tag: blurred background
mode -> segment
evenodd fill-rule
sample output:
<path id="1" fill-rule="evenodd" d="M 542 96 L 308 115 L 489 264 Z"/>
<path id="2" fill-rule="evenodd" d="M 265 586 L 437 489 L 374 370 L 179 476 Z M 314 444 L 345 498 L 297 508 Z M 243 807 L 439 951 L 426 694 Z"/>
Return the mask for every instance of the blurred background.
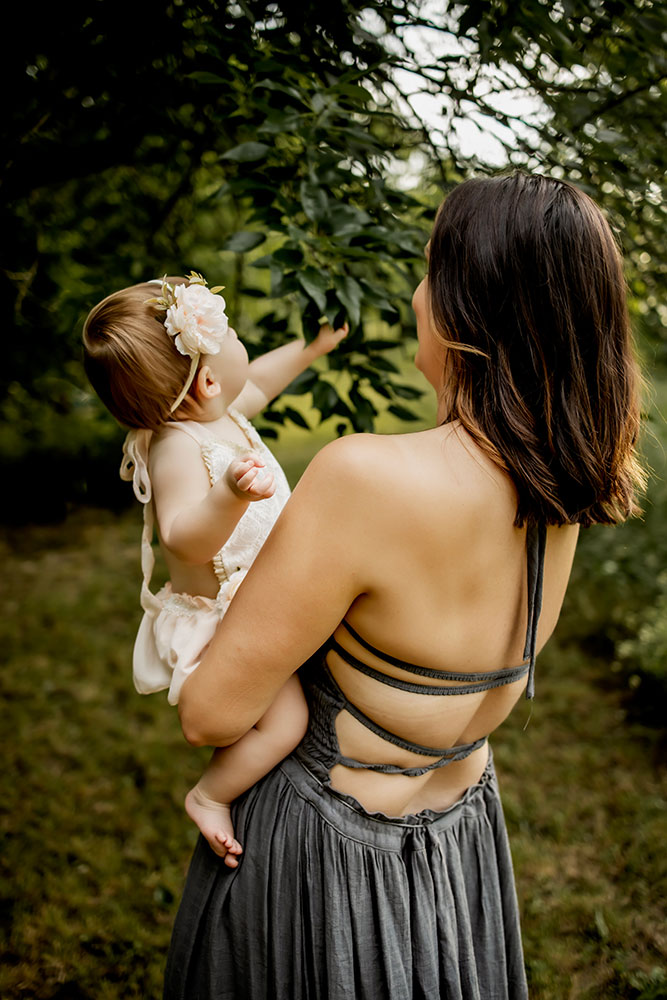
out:
<path id="1" fill-rule="evenodd" d="M 0 547 L 2 552 L 3 750 L 0 924 L 3 940 L 0 997 L 70 1000 L 158 997 L 168 939 L 196 831 L 183 814 L 182 799 L 206 760 L 181 737 L 176 714 L 161 696 L 140 699 L 131 686 L 131 651 L 138 620 L 140 512 L 118 474 L 123 432 L 98 404 L 83 376 L 79 338 L 88 308 L 111 290 L 148 278 L 197 270 L 224 287 L 228 313 L 253 355 L 297 335 L 314 336 L 320 316 L 351 321 L 351 333 L 339 350 L 302 375 L 257 423 L 295 484 L 314 451 L 338 434 L 369 430 L 397 432 L 433 425 L 434 403 L 413 365 L 416 344 L 410 297 L 424 270 L 423 251 L 436 208 L 448 190 L 466 176 L 521 167 L 572 180 L 600 202 L 624 249 L 632 315 L 646 381 L 643 456 L 651 475 L 641 520 L 583 532 L 561 623 L 539 664 L 538 695 L 530 720 L 523 706 L 493 739 L 516 866 L 531 995 L 539 1000 L 667 997 L 665 834 L 665 693 L 667 686 L 667 574 L 665 221 L 667 6 L 660 0 L 541 0 L 313 2 L 73 0 L 37 11 L 16 4 L 2 14 L 5 28 L 0 301 L 6 355 L 0 369 Z"/>

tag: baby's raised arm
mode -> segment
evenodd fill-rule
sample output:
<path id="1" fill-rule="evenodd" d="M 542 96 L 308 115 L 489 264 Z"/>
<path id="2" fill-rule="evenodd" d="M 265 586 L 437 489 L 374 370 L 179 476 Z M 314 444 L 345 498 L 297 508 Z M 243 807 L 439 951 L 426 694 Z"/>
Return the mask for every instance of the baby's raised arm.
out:
<path id="1" fill-rule="evenodd" d="M 347 323 L 342 327 L 335 330 L 329 325 L 323 325 L 314 340 L 308 344 L 302 339 L 292 341 L 255 359 L 250 363 L 248 382 L 233 404 L 235 408 L 250 418 L 254 416 L 267 406 L 269 402 L 279 395 L 297 375 L 304 371 L 318 358 L 330 353 L 347 334 L 349 329 Z"/>
<path id="2" fill-rule="evenodd" d="M 184 562 L 195 565 L 209 562 L 231 535 L 250 502 L 268 498 L 273 494 L 275 487 L 272 474 L 265 468 L 260 457 L 251 451 L 231 462 L 224 476 L 211 486 L 198 444 L 185 434 L 173 432 L 155 440 L 150 451 L 150 470 L 157 521 L 161 540 L 168 550 Z"/>

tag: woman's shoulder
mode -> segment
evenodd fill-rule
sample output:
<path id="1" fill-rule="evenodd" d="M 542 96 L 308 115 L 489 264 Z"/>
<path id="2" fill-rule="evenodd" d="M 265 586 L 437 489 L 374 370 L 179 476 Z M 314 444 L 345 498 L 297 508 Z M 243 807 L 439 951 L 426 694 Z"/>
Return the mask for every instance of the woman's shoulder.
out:
<path id="1" fill-rule="evenodd" d="M 439 460 L 438 441 L 441 437 L 436 430 L 394 435 L 367 433 L 346 435 L 327 444 L 317 453 L 307 468 L 302 479 L 316 490 L 325 490 L 342 502 L 348 494 L 371 501 L 376 496 L 399 496 L 405 489 L 410 490 L 417 479 L 431 476 Z"/>
<path id="2" fill-rule="evenodd" d="M 415 497 L 419 497 L 425 516 L 429 515 L 431 507 L 448 510 L 450 518 L 458 512 L 467 517 L 491 505 L 513 515 L 516 503 L 515 490 L 506 472 L 492 463 L 466 432 L 459 425 L 447 424 L 426 430 L 403 434 L 354 434 L 340 438 L 327 445 L 315 456 L 303 477 L 315 493 L 333 495 L 342 508 L 349 497 L 378 511 L 383 510 L 392 516 L 408 509 L 413 517 Z"/>
<path id="3" fill-rule="evenodd" d="M 311 466 L 319 471 L 334 470 L 364 477 L 377 472 L 380 467 L 386 474 L 400 479 L 416 468 L 421 468 L 423 473 L 442 465 L 463 462 L 470 449 L 469 443 L 462 447 L 458 437 L 458 432 L 451 424 L 437 427 L 410 433 L 398 434 L 385 434 L 363 433 L 349 435 L 336 439 L 322 448 L 311 462 Z"/>
<path id="4" fill-rule="evenodd" d="M 371 433 L 356 433 L 338 438 L 324 446 L 313 459 L 308 468 L 318 475 L 336 474 L 343 475 L 347 478 L 368 479 L 381 468 L 391 474 L 392 470 L 397 472 L 409 456 L 409 452 L 400 439 L 407 437 L 415 437 L 415 435 L 387 435 Z"/>

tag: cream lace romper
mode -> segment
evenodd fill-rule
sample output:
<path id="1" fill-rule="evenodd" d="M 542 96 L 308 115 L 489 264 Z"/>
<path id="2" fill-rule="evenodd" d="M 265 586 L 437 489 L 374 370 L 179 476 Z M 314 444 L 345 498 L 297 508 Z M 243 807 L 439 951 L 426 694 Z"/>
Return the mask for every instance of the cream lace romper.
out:
<path id="1" fill-rule="evenodd" d="M 213 559 L 213 567 L 219 583 L 216 599 L 174 592 L 169 582 L 154 595 L 149 588 L 155 560 L 151 544 L 154 528 L 152 491 L 148 469 L 148 456 L 152 432 L 147 430 L 133 430 L 126 437 L 120 474 L 123 479 L 132 480 L 135 494 L 144 506 L 144 521 L 141 550 L 143 581 L 141 592 L 141 604 L 144 614 L 135 642 L 133 656 L 133 677 L 137 692 L 146 694 L 168 689 L 168 702 L 176 705 L 184 679 L 197 667 L 222 617 L 290 495 L 290 489 L 282 469 L 255 429 L 239 411 L 229 410 L 230 415 L 247 439 L 247 447 L 216 438 L 204 425 L 191 421 L 172 422 L 166 425 L 168 432 L 184 432 L 198 443 L 212 485 L 219 480 L 232 460 L 250 449 L 259 453 L 275 480 L 276 490 L 271 498 L 251 503 L 227 541 Z"/>

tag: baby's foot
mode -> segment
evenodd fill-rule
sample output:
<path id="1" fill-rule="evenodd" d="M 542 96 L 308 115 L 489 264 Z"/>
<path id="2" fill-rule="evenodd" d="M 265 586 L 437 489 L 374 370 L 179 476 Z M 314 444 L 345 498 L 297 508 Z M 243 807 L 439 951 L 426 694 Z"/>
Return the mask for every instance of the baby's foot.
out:
<path id="1" fill-rule="evenodd" d="M 213 851 L 225 860 L 225 864 L 232 868 L 238 867 L 238 857 L 242 852 L 242 847 L 234 837 L 230 806 L 212 799 L 197 785 L 187 793 L 185 801 L 185 808 L 188 815 L 196 824 L 208 842 Z"/>

